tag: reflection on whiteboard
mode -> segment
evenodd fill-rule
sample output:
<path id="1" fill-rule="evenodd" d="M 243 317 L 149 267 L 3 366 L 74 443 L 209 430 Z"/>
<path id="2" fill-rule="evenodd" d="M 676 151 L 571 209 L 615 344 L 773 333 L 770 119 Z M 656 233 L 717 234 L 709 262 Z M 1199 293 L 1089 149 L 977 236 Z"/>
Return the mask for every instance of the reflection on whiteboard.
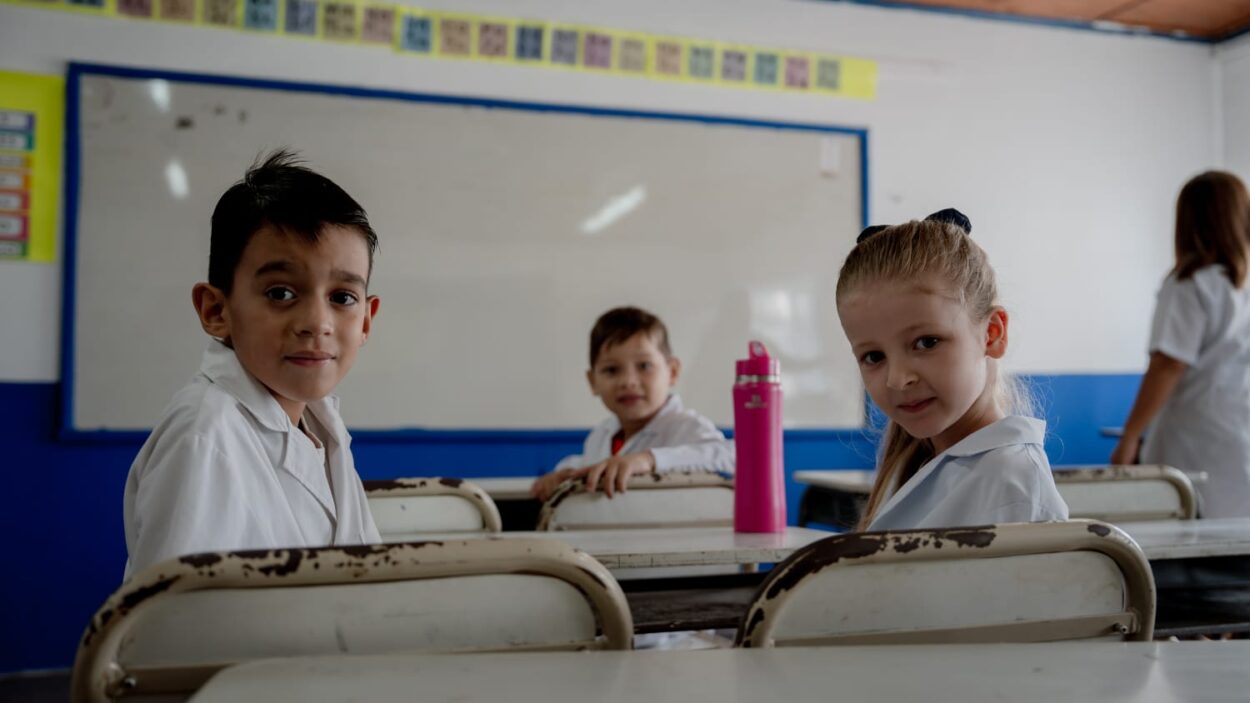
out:
<path id="1" fill-rule="evenodd" d="M 364 204 L 381 239 L 371 290 L 383 299 L 373 333 L 339 392 L 348 426 L 361 429 L 442 428 L 534 429 L 589 426 L 605 414 L 586 386 L 588 329 L 601 311 L 633 303 L 664 318 L 685 368 L 676 388 L 688 405 L 729 427 L 734 360 L 745 354 L 748 339 L 761 339 L 782 362 L 787 427 L 861 427 L 863 391 L 838 323 L 833 297 L 837 270 L 861 225 L 861 185 L 858 133 L 640 115 L 461 104 L 193 82 L 175 77 L 162 81 L 87 73 L 81 78 L 80 185 L 74 288 L 72 420 L 75 430 L 150 428 L 171 396 L 196 371 L 206 340 L 190 304 L 190 287 L 206 277 L 210 214 L 218 197 L 262 151 L 288 145 Z"/>

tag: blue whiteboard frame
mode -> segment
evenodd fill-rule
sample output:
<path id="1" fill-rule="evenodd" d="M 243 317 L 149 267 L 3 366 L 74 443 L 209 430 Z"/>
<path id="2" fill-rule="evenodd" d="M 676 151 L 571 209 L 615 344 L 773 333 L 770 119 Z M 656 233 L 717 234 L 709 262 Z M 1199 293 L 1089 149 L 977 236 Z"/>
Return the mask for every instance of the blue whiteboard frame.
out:
<path id="1" fill-rule="evenodd" d="M 92 75 L 146 80 L 162 79 L 166 81 L 271 90 L 318 93 L 359 98 L 384 99 L 434 104 L 609 117 L 656 120 L 801 131 L 855 136 L 859 140 L 861 228 L 869 224 L 869 131 L 865 128 L 666 112 L 630 110 L 441 95 L 301 82 L 248 78 L 71 62 L 67 73 L 66 92 L 65 194 L 61 339 L 61 404 L 58 438 L 67 442 L 141 444 L 149 431 L 81 430 L 73 426 L 74 361 L 80 160 L 80 86 L 82 77 Z M 414 428 L 390 430 L 352 430 L 353 443 L 455 443 L 474 442 L 543 443 L 580 441 L 586 434 L 586 428 L 541 430 L 433 429 Z M 871 403 L 865 394 L 865 428 L 786 430 L 787 439 L 862 441 L 871 416 Z"/>

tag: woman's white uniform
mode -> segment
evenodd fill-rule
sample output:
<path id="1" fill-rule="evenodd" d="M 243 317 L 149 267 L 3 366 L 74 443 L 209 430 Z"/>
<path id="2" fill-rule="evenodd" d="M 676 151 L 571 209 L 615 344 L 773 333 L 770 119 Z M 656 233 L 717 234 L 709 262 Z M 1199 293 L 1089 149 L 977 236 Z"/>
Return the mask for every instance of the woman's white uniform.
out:
<path id="1" fill-rule="evenodd" d="M 678 394 L 671 394 L 659 411 L 645 427 L 625 442 L 618 454 L 625 454 L 650 450 L 654 454 L 657 473 L 676 470 L 708 470 L 732 474 L 735 466 L 735 449 L 732 441 L 727 440 L 711 421 L 693 410 L 684 408 Z M 555 470 L 586 467 L 612 457 L 612 439 L 621 429 L 620 420 L 613 415 L 594 427 L 585 440 L 582 454 L 567 456 L 557 464 Z"/>
<path id="2" fill-rule="evenodd" d="M 350 452 L 350 438 L 338 412 L 338 399 L 332 396 L 307 404 L 303 422 L 324 446 L 319 449 L 289 418 L 267 389 L 244 370 L 232 349 L 214 340 L 204 355 L 200 372 L 175 396 L 132 465 L 124 492 L 125 537 L 129 556 L 125 577 L 165 559 L 196 552 L 373 543 L 381 542 Z"/>
<path id="3" fill-rule="evenodd" d="M 1169 275 L 1158 294 L 1149 348 L 1189 365 L 1175 390 L 1148 429 L 1140 458 L 1142 463 L 1170 465 L 1185 471 L 1207 471 L 1209 481 L 1195 485 L 1200 497 L 1200 511 L 1204 517 L 1250 516 L 1250 290 L 1235 288 L 1218 264 L 1201 269 L 1183 281 Z"/>
<path id="4" fill-rule="evenodd" d="M 881 506 L 868 530 L 916 529 L 1062 520 L 1068 519 L 1068 508 L 1057 490 L 1043 446 L 1045 421 L 1021 416 L 1008 416 L 969 435 L 929 461 Z"/>

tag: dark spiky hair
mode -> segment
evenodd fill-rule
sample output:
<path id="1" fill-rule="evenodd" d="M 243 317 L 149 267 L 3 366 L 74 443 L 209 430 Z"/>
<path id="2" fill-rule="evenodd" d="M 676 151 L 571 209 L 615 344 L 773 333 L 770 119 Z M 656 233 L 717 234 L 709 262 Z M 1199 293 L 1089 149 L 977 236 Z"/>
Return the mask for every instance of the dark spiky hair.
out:
<path id="1" fill-rule="evenodd" d="M 368 248 L 370 273 L 378 241 L 364 209 L 334 182 L 306 167 L 294 152 L 280 148 L 252 165 L 241 180 L 229 188 L 220 198 L 212 215 L 208 283 L 227 294 L 231 292 L 235 271 L 251 238 L 266 225 L 298 236 L 310 242 L 316 242 L 325 226 L 334 225 L 355 228 L 360 232 Z"/>
<path id="2" fill-rule="evenodd" d="M 593 326 L 590 336 L 590 367 L 593 369 L 600 354 L 607 348 L 626 341 L 638 333 L 644 333 L 652 338 L 660 352 L 668 359 L 672 356 L 666 326 L 658 317 L 640 308 L 627 306 L 614 308 L 601 315 Z"/>

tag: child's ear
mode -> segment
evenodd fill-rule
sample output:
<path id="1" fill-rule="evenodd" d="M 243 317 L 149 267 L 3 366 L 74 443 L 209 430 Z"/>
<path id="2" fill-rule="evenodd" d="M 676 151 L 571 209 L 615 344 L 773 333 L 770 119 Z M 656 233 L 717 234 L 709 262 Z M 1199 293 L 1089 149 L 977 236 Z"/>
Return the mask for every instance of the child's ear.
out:
<path id="1" fill-rule="evenodd" d="M 586 370 L 586 379 L 592 393 L 592 396 L 598 396 L 599 394 L 595 386 L 594 379 L 594 372 L 593 368 Z"/>
<path id="2" fill-rule="evenodd" d="M 677 383 L 682 367 L 680 359 L 676 357 L 671 357 L 668 359 L 668 363 L 670 370 L 670 386 L 674 385 Z"/>
<path id="3" fill-rule="evenodd" d="M 224 340 L 230 338 L 230 326 L 228 314 L 226 310 L 227 297 L 220 289 L 205 282 L 195 284 L 192 291 L 193 303 L 199 317 L 203 330 L 210 336 Z"/>
<path id="4" fill-rule="evenodd" d="M 370 334 L 372 322 L 377 315 L 380 308 L 380 299 L 377 295 L 367 296 L 365 303 L 366 307 L 363 323 L 361 343 L 364 344 Z"/>
<path id="5" fill-rule="evenodd" d="M 986 355 L 995 359 L 1001 359 L 1006 353 L 1008 341 L 1008 314 L 1004 308 L 996 306 L 991 311 L 986 324 Z"/>

